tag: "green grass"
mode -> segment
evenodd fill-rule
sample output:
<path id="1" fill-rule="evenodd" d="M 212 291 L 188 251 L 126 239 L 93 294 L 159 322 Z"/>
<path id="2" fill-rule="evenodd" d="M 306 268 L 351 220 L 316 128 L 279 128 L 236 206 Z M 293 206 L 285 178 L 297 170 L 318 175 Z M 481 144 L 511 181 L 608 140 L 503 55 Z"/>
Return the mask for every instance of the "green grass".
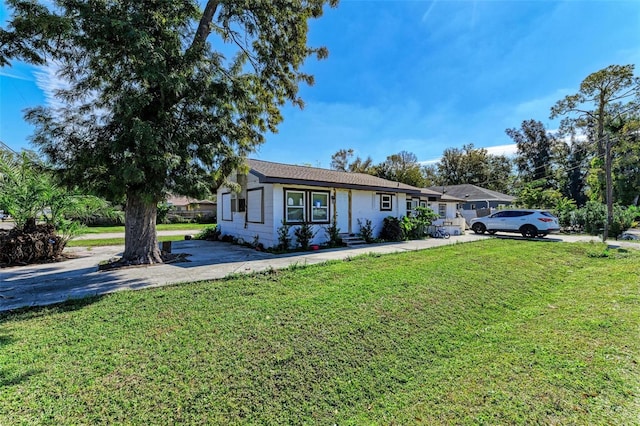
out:
<path id="1" fill-rule="evenodd" d="M 124 293 L 0 316 L 0 424 L 341 424 L 637 424 L 640 413 L 640 252 L 608 249 L 601 245 L 492 240 L 393 255 L 360 257 L 345 261 L 202 283 Z"/>
<path id="2" fill-rule="evenodd" d="M 159 224 L 155 227 L 158 231 L 169 230 L 199 230 L 203 229 L 207 227 L 214 226 L 213 224 L 205 224 L 183 223 L 178 224 Z M 93 234 L 108 233 L 125 232 L 125 226 L 106 226 L 104 227 L 87 227 L 84 234 Z"/>
<path id="3" fill-rule="evenodd" d="M 65 247 L 95 247 L 102 246 L 125 245 L 125 238 L 95 238 L 97 239 L 79 240 L 72 240 L 67 243 Z M 158 236 L 157 239 L 159 242 L 166 241 L 180 241 L 184 240 L 184 235 L 175 235 L 173 236 Z"/>

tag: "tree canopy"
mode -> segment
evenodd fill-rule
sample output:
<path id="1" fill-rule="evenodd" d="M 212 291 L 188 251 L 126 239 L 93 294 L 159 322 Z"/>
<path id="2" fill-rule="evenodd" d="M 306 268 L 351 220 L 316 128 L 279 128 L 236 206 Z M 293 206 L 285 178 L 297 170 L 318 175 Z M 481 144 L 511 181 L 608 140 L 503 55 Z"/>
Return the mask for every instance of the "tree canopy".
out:
<path id="1" fill-rule="evenodd" d="M 628 114 L 637 112 L 640 107 L 640 77 L 634 76 L 634 65 L 612 65 L 591 74 L 582 81 L 578 93 L 566 96 L 557 102 L 551 109 L 551 118 L 563 117 L 561 124 L 562 135 L 578 128 L 588 135 L 591 140 L 596 142 L 598 155 L 603 156 L 605 150 L 604 143 L 605 127 Z"/>
<path id="2" fill-rule="evenodd" d="M 385 161 L 376 166 L 376 176 L 418 187 L 424 186 L 424 178 L 422 174 L 421 167 L 415 154 L 405 151 L 400 151 L 399 153 L 388 156 Z"/>
<path id="3" fill-rule="evenodd" d="M 475 148 L 473 144 L 466 144 L 461 149 L 457 148 L 448 148 L 444 150 L 442 158 L 437 164 L 437 168 L 440 181 L 439 185 L 448 185 L 471 184 L 478 185 L 486 188 L 508 193 L 511 173 L 511 162 L 505 155 L 498 156 L 490 155 L 486 149 L 482 148 Z"/>
<path id="4" fill-rule="evenodd" d="M 59 0 L 52 5 L 48 2 L 9 0 L 12 13 L 7 29 L 0 31 L 0 64 L 6 64 L 15 58 L 39 64 L 57 64 L 59 75 L 69 86 L 56 94 L 63 104 L 60 108 L 40 107 L 27 112 L 27 119 L 37 128 L 33 140 L 63 173 L 67 181 L 84 185 L 109 199 L 126 201 L 126 228 L 124 260 L 130 263 L 153 263 L 161 261 L 155 234 L 155 206 L 170 192 L 198 198 L 204 197 L 234 169 L 242 168 L 244 158 L 264 141 L 264 132 L 275 132 L 282 119 L 280 109 L 287 101 L 303 107 L 298 91 L 299 83 L 313 84 L 313 77 L 301 70 L 304 60 L 311 55 L 321 58 L 327 57 L 327 49 L 307 46 L 308 20 L 322 16 L 324 4 L 335 6 L 338 0 L 207 1 L 203 8 L 195 1 L 140 0 L 136 1 L 103 0 L 99 1 Z"/>
<path id="5" fill-rule="evenodd" d="M 515 159 L 515 163 L 521 178 L 527 181 L 543 181 L 547 182 L 553 180 L 552 166 L 553 155 L 557 142 L 555 136 L 547 132 L 542 122 L 534 120 L 524 120 L 520 129 L 513 128 L 506 130 L 506 134 L 513 139 L 517 146 L 517 155 Z"/>

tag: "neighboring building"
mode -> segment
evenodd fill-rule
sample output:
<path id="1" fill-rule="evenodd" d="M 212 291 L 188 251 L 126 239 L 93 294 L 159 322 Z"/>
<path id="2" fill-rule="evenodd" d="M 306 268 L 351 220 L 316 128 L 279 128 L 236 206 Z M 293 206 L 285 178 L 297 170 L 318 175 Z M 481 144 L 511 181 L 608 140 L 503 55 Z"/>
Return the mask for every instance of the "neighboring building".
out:
<path id="1" fill-rule="evenodd" d="M 200 200 L 179 196 L 170 196 L 166 202 L 171 208 L 170 213 L 180 216 L 186 219 L 194 219 L 198 217 L 211 217 L 216 215 L 217 209 L 217 205 L 216 201 L 210 200 Z"/>
<path id="2" fill-rule="evenodd" d="M 260 243 L 267 247 L 278 245 L 277 231 L 283 221 L 292 226 L 307 222 L 315 226 L 316 235 L 312 243 L 319 244 L 329 240 L 323 229 L 335 221 L 342 233 L 358 233 L 360 229 L 358 221 L 372 220 L 376 236 L 381 230 L 383 221 L 386 216 L 403 217 L 416 206 L 438 203 L 442 197 L 439 193 L 361 173 L 350 173 L 304 166 L 291 165 L 250 159 L 248 163 L 250 170 L 248 175 L 237 174 L 229 179 L 239 184 L 240 190 L 238 194 L 225 187 L 218 189 L 218 223 L 222 233 L 252 242 L 257 236 Z"/>
<path id="3" fill-rule="evenodd" d="M 515 201 L 516 197 L 487 189 L 471 184 L 464 184 L 460 185 L 436 186 L 427 188 L 433 191 L 438 192 L 444 196 L 448 196 L 453 197 L 459 200 L 460 213 L 466 218 L 467 222 L 476 217 L 488 215 L 491 211 L 508 207 Z"/>

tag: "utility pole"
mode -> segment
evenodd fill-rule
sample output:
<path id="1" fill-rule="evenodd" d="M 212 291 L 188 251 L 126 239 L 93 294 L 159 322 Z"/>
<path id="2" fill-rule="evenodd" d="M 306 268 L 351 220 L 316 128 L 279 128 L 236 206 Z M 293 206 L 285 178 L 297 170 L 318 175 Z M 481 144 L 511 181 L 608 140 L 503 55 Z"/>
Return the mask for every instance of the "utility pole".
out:
<path id="1" fill-rule="evenodd" d="M 605 223 L 603 235 L 603 242 L 606 242 L 609 236 L 609 232 L 611 228 L 611 224 L 613 223 L 613 199 L 612 176 L 611 141 L 609 135 L 605 135 L 605 163 L 606 193 L 607 215 L 606 223 Z"/>

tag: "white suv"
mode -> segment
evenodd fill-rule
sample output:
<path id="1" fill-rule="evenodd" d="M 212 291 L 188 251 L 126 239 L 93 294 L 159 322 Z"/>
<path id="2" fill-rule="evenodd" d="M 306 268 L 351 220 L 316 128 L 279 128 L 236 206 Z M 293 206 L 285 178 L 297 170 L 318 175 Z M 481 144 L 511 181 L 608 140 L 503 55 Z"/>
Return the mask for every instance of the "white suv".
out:
<path id="1" fill-rule="evenodd" d="M 547 211 L 540 210 L 519 209 L 515 210 L 502 210 L 485 217 L 475 218 L 471 220 L 471 229 L 477 234 L 488 232 L 493 235 L 497 232 L 511 232 L 520 233 L 525 237 L 529 238 L 542 237 L 551 232 L 556 232 L 560 230 L 558 218 Z"/>

